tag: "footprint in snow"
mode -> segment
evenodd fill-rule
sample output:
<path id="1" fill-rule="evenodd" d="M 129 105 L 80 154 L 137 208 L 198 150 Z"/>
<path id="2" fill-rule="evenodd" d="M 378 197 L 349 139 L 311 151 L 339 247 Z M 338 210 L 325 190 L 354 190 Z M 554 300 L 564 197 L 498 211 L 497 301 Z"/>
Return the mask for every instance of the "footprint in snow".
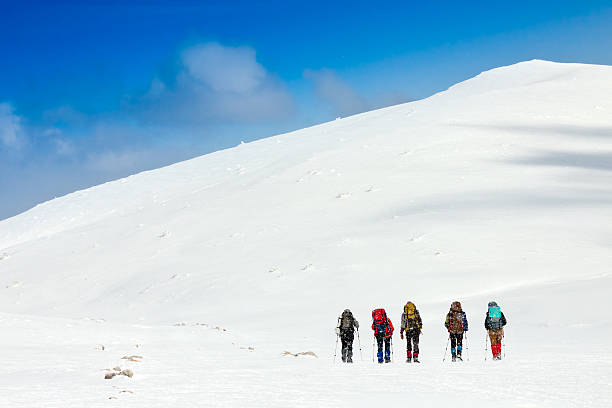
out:
<path id="1" fill-rule="evenodd" d="M 341 193 L 336 196 L 337 199 L 342 199 L 347 198 L 351 196 L 351 193 L 347 192 L 348 193 Z"/>
<path id="2" fill-rule="evenodd" d="M 283 275 L 282 271 L 281 271 L 277 268 L 272 268 L 268 270 L 268 273 L 273 275 L 277 277 L 277 278 L 281 278 Z"/>

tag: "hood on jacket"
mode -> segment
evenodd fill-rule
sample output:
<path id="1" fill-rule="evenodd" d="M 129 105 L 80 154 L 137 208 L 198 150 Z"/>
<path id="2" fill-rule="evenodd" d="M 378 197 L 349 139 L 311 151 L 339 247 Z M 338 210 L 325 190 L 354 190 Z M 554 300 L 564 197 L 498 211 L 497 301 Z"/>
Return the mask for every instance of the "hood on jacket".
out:
<path id="1" fill-rule="evenodd" d="M 455 312 L 462 312 L 462 309 L 461 304 L 459 301 L 455 301 L 451 303 L 450 311 Z"/>
<path id="2" fill-rule="evenodd" d="M 498 307 L 498 305 L 495 301 L 491 301 L 488 303 L 488 307 Z"/>

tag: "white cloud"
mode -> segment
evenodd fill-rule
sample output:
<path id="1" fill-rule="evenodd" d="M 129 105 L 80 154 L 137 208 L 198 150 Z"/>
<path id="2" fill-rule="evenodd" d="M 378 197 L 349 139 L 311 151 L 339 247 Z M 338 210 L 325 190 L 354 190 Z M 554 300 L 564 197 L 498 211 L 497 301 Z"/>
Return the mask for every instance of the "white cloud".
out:
<path id="1" fill-rule="evenodd" d="M 225 122 L 245 122 L 250 123 L 274 119 L 286 118 L 293 112 L 294 106 L 292 97 L 282 82 L 269 73 L 256 59 L 256 52 L 248 47 L 227 47 L 212 42 L 187 48 L 181 55 L 181 69 L 172 85 L 165 83 L 158 79 L 153 80 L 149 91 L 142 101 L 147 119 L 153 122 L 161 122 L 172 125 L 187 125 L 192 124 L 203 125 Z"/>
<path id="2" fill-rule="evenodd" d="M 109 151 L 105 152 L 92 154 L 88 155 L 87 165 L 90 169 L 112 174 L 118 172 L 124 172 L 133 170 L 133 168 L 137 168 L 146 157 L 146 153 L 139 151 Z"/>
<path id="3" fill-rule="evenodd" d="M 346 116 L 366 111 L 373 107 L 357 93 L 354 89 L 333 71 L 328 69 L 320 70 L 305 70 L 303 76 L 314 81 L 316 95 L 326 102 L 329 103 L 335 115 Z"/>
<path id="4" fill-rule="evenodd" d="M 49 139 L 55 148 L 55 153 L 61 156 L 67 156 L 71 155 L 75 152 L 75 148 L 72 142 L 64 137 L 63 138 L 63 133 L 60 129 L 56 128 L 49 128 L 42 132 L 43 136 Z"/>
<path id="5" fill-rule="evenodd" d="M 20 146 L 22 133 L 21 120 L 19 116 L 15 115 L 12 106 L 8 103 L 0 103 L 0 143 L 10 148 L 16 148 Z"/>
<path id="6" fill-rule="evenodd" d="M 226 92 L 247 93 L 253 91 L 266 80 L 267 72 L 256 60 L 254 50 L 247 47 L 226 47 L 215 43 L 193 46 L 182 53 L 182 61 L 188 74 L 197 80 L 205 83 L 217 92 Z"/>
<path id="7" fill-rule="evenodd" d="M 75 153 L 75 148 L 73 144 L 73 143 L 68 140 L 61 138 L 57 138 L 53 140 L 53 141 L 55 145 L 56 151 L 57 154 L 61 156 L 69 156 Z"/>

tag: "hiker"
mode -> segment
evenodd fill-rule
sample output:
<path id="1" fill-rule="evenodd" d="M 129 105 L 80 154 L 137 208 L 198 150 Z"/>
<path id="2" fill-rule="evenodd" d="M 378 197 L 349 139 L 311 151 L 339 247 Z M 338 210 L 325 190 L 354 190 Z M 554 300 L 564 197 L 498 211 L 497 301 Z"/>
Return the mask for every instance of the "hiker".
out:
<path id="1" fill-rule="evenodd" d="M 342 361 L 346 363 L 353 363 L 352 359 L 353 353 L 352 347 L 354 339 L 354 330 L 359 328 L 359 324 L 349 309 L 345 309 L 342 314 L 338 318 L 338 323 L 336 329 L 336 334 L 340 337 L 342 344 Z"/>
<path id="2" fill-rule="evenodd" d="M 462 310 L 460 302 L 453 301 L 445 320 L 445 326 L 448 331 L 451 344 L 451 349 L 452 361 L 454 362 L 458 359 L 462 362 L 462 352 L 463 334 L 468 331 L 468 323 L 466 315 Z"/>
<path id="3" fill-rule="evenodd" d="M 494 360 L 501 360 L 501 354 L 502 340 L 504 336 L 504 332 L 503 327 L 508 323 L 501 309 L 496 302 L 492 301 L 488 303 L 488 310 L 486 315 L 484 324 L 490 338 L 492 355 Z"/>
<path id="4" fill-rule="evenodd" d="M 415 303 L 408 301 L 404 307 L 404 311 L 402 315 L 401 324 L 401 337 L 403 340 L 405 332 L 407 343 L 407 358 L 406 363 L 410 363 L 413 361 L 419 363 L 418 357 L 419 355 L 419 338 L 422 328 L 422 321 L 419 312 L 414 304 Z"/>
<path id="5" fill-rule="evenodd" d="M 377 355 L 378 359 L 378 363 L 383 363 L 383 342 L 384 344 L 384 362 L 387 363 L 391 362 L 391 339 L 394 329 L 392 323 L 386 314 L 385 310 L 381 308 L 382 309 L 376 309 L 372 311 L 372 317 L 373 321 L 372 326 L 378 347 L 378 351 Z"/>

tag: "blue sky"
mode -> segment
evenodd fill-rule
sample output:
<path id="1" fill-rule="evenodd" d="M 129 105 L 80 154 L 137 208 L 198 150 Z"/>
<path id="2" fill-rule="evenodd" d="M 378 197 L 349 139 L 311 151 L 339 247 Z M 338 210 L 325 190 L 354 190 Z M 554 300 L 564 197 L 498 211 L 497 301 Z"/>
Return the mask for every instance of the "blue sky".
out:
<path id="1" fill-rule="evenodd" d="M 402 2 L 250 1 L 0 1 L 0 219 L 12 216 L 38 203 L 89 186 L 248 141 L 380 107 L 423 98 L 488 69 L 536 58 L 564 62 L 580 62 L 612 65 L 612 4 L 608 1 L 514 1 L 510 2 L 406 1 Z"/>

